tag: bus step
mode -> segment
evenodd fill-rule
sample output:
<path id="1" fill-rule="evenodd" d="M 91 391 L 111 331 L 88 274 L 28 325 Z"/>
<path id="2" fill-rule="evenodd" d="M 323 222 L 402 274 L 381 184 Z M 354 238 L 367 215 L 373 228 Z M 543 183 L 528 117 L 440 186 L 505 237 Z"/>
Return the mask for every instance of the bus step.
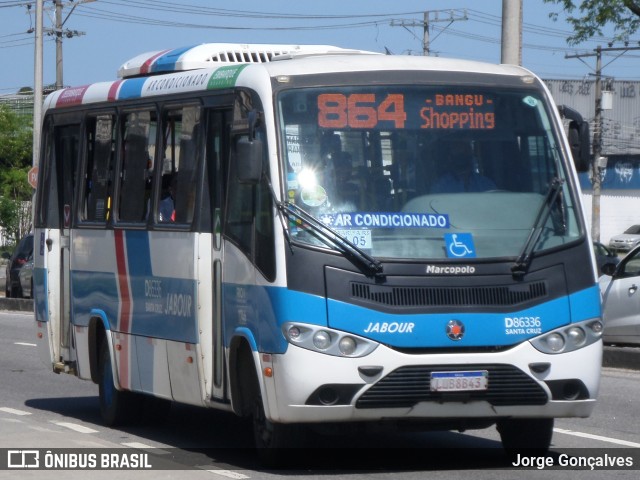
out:
<path id="1" fill-rule="evenodd" d="M 57 362 L 53 364 L 53 369 L 54 373 L 65 373 L 69 374 L 76 375 L 76 361 L 72 362 Z"/>

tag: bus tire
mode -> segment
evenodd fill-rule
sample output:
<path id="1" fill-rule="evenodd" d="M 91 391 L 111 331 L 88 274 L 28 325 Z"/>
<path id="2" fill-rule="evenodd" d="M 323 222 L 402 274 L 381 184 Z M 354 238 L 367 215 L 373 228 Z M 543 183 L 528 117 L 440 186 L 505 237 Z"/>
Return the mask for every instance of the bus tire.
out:
<path id="1" fill-rule="evenodd" d="M 124 391 L 120 391 L 116 389 L 114 380 L 110 354 L 107 339 L 103 338 L 100 348 L 99 359 L 99 396 L 101 416 L 104 422 L 107 426 L 127 425 L 136 415 L 135 407 L 137 403 L 132 392 Z"/>
<path id="2" fill-rule="evenodd" d="M 254 368 L 249 366 L 245 372 L 251 379 L 251 386 L 250 400 L 252 407 L 251 413 L 254 441 L 260 461 L 264 466 L 274 468 L 284 465 L 291 458 L 286 449 L 303 446 L 304 434 L 302 426 L 297 424 L 287 424 L 272 422 L 266 417 L 264 406 L 257 375 Z"/>
<path id="3" fill-rule="evenodd" d="M 503 447 L 510 455 L 525 451 L 531 453 L 535 453 L 544 455 L 549 449 L 553 433 L 554 422 L 553 418 L 529 418 L 525 419 L 506 419 L 502 420 L 497 423 L 497 429 L 500 435 Z"/>

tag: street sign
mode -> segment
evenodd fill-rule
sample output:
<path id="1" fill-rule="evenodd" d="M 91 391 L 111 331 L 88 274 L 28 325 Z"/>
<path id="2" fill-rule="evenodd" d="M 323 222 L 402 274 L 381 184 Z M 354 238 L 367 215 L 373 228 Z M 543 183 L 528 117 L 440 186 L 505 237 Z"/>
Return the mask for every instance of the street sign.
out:
<path id="1" fill-rule="evenodd" d="M 38 173 L 38 166 L 34 166 L 29 170 L 28 175 L 28 182 L 32 187 L 32 188 L 36 189 L 37 185 Z"/>

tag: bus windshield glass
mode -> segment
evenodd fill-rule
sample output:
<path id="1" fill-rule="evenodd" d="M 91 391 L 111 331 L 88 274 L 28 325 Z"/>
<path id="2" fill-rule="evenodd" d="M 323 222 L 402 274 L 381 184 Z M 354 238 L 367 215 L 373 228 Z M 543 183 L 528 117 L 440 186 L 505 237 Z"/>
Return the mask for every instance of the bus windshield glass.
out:
<path id="1" fill-rule="evenodd" d="M 389 86 L 300 88 L 282 91 L 278 96 L 281 142 L 284 161 L 286 200 L 307 212 L 373 257 L 396 259 L 435 259 L 517 257 L 529 242 L 532 230 L 538 230 L 530 252 L 557 247 L 578 238 L 583 230 L 567 177 L 567 168 L 549 112 L 550 107 L 539 90 L 494 87 L 404 86 Z M 303 223 L 292 219 L 288 225 L 292 239 L 303 243 L 332 247 Z"/>

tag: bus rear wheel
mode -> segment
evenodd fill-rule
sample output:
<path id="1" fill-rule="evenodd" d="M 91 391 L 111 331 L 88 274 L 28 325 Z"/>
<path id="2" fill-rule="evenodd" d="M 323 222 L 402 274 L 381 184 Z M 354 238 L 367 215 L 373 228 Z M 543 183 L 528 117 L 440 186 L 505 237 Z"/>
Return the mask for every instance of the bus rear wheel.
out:
<path id="1" fill-rule="evenodd" d="M 113 375 L 112 362 L 107 340 L 104 337 L 100 347 L 99 366 L 100 375 L 99 382 L 99 396 L 101 415 L 106 426 L 113 426 L 124 425 L 130 422 L 137 414 L 136 408 L 139 403 L 135 401 L 134 393 L 126 391 L 120 391 L 116 389 Z"/>

